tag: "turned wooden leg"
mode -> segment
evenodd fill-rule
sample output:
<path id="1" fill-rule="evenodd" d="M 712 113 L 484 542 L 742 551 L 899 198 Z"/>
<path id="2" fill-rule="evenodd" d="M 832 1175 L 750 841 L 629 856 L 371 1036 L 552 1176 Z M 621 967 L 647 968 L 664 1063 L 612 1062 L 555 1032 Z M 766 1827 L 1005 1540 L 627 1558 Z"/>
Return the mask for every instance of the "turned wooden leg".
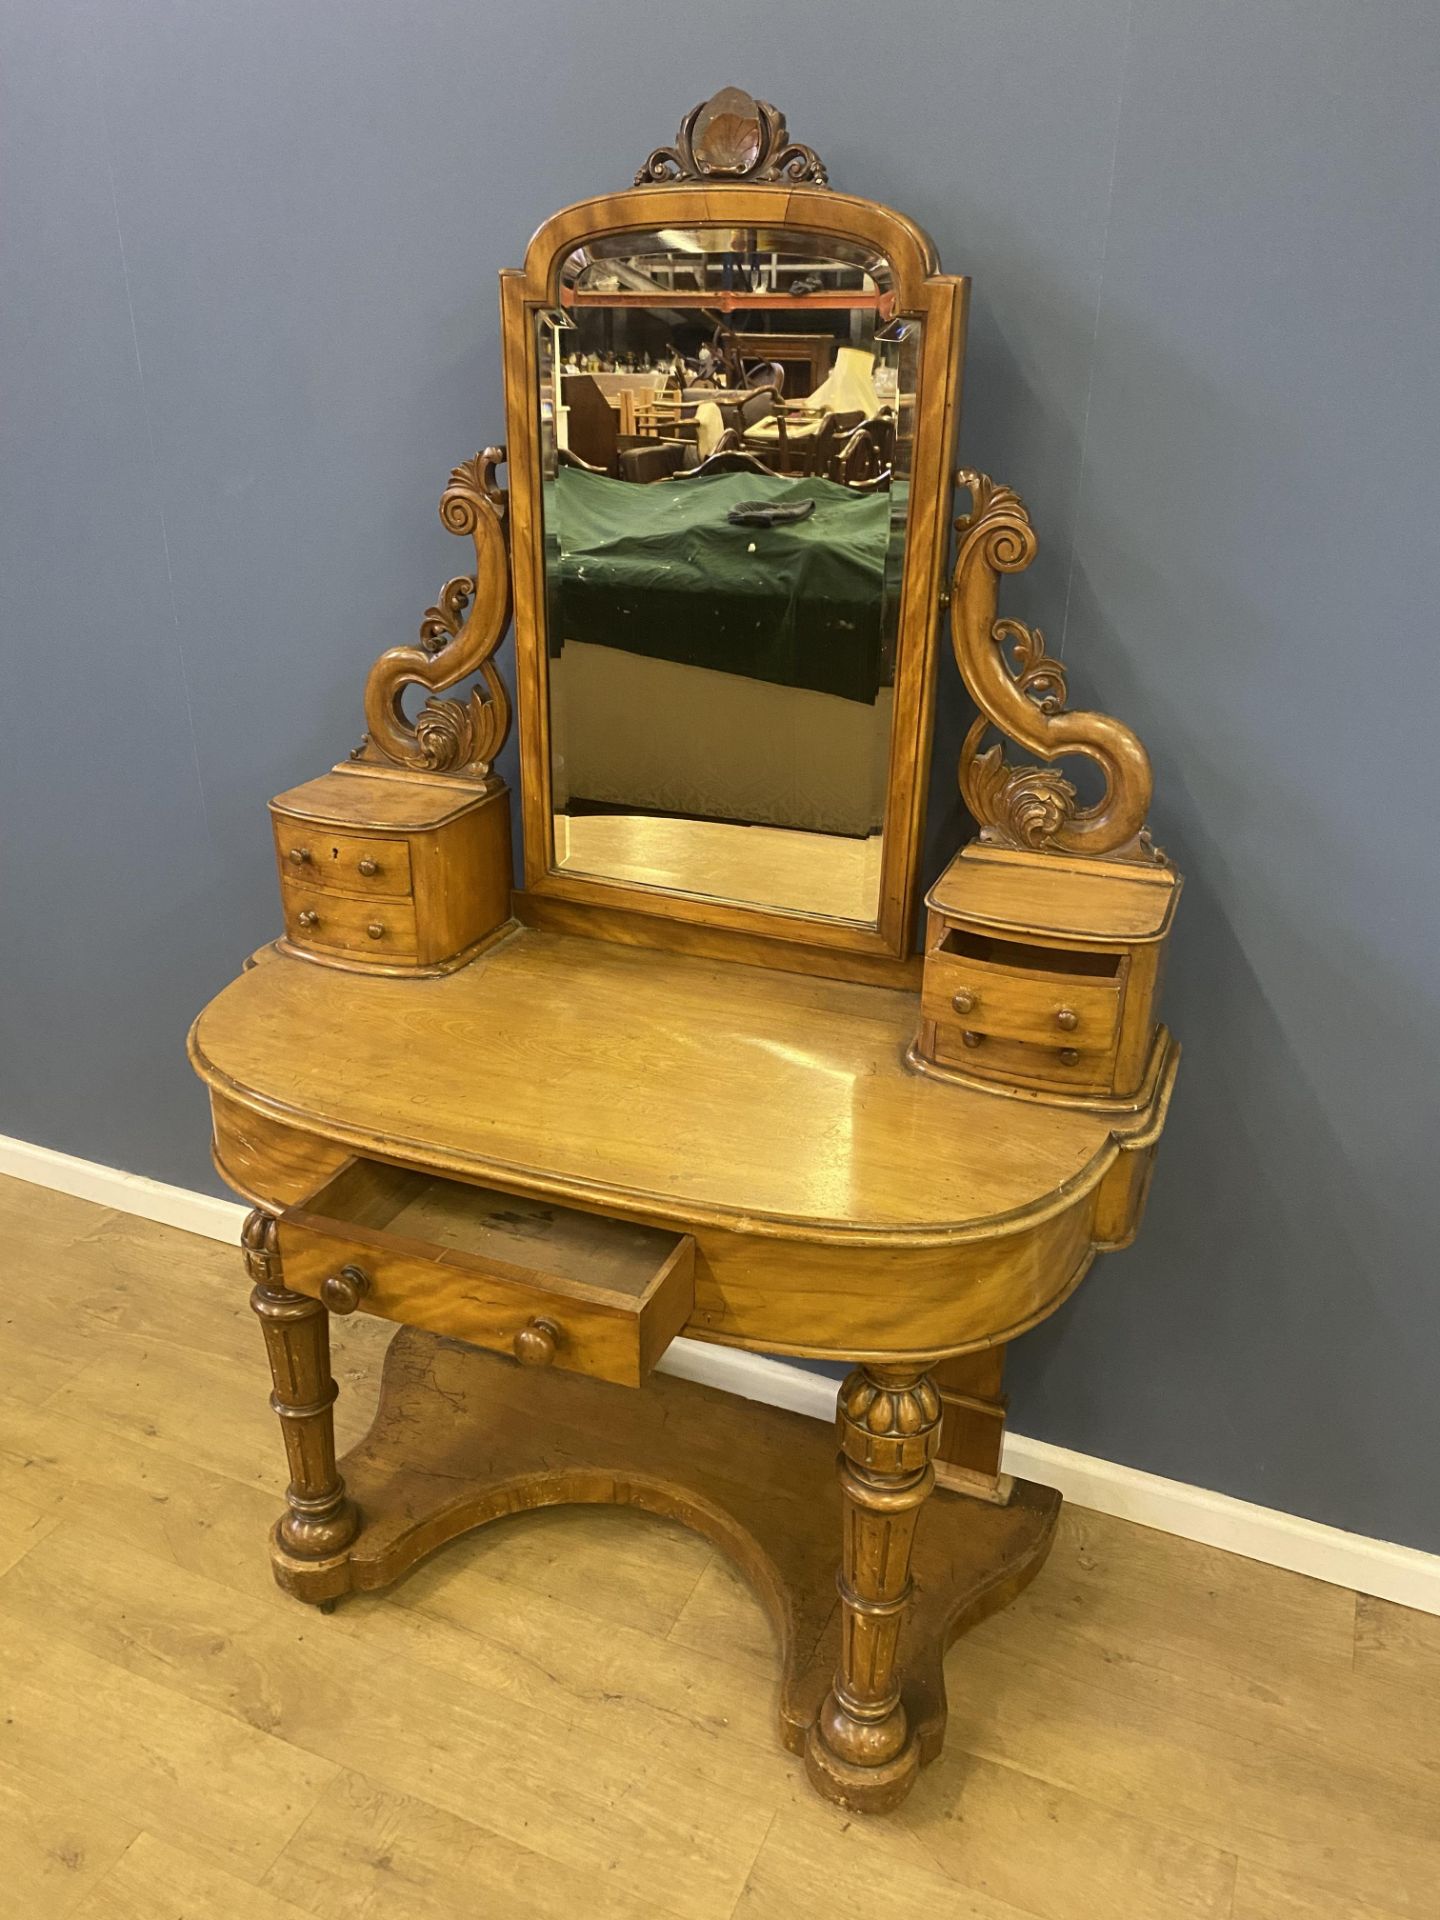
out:
<path id="1" fill-rule="evenodd" d="M 919 1770 L 919 1744 L 902 1705 L 898 1644 L 911 1593 L 910 1560 L 918 1512 L 935 1482 L 932 1460 L 938 1440 L 940 1401 L 934 1382 L 922 1371 L 895 1365 L 857 1368 L 845 1381 L 839 1394 L 840 1474 L 843 1497 L 843 1547 L 838 1581 L 842 1610 L 840 1666 L 807 1741 L 806 1760 L 811 1781 L 824 1796 L 856 1811 L 887 1811 L 905 1798 Z"/>
<path id="2" fill-rule="evenodd" d="M 284 1287 L 274 1216 L 259 1210 L 249 1213 L 242 1230 L 242 1246 L 248 1272 L 254 1282 L 250 1304 L 260 1319 L 274 1384 L 271 1406 L 280 1418 L 291 1476 L 287 1494 L 287 1509 L 276 1529 L 278 1547 L 288 1554 L 311 1562 L 343 1554 L 359 1532 L 359 1516 L 337 1471 L 332 1411 L 337 1389 L 330 1372 L 328 1313 L 319 1302 Z"/>

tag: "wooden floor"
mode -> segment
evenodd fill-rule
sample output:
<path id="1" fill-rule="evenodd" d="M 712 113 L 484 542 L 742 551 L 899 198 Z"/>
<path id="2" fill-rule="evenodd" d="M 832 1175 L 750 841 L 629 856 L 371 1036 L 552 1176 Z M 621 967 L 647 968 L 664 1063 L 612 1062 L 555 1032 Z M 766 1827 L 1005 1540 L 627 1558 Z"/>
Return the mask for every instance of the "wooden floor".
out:
<path id="1" fill-rule="evenodd" d="M 328 1618 L 283 1597 L 270 1585 L 265 1536 L 282 1491 L 281 1451 L 238 1257 L 219 1245 L 0 1179 L 0 1910 L 21 1920 L 550 1920 L 796 1920 L 917 1915 L 946 1920 L 1376 1920 L 1440 1915 L 1440 1621 L 1074 1509 L 1047 1569 L 1022 1601 L 952 1651 L 950 1744 L 897 1817 L 866 1822 L 819 1803 L 773 1737 L 774 1654 L 760 1609 L 707 1545 L 677 1529 L 627 1512 L 570 1510 L 522 1517 L 454 1545 L 390 1595 L 350 1600 Z M 362 1430 L 388 1328 L 359 1316 L 336 1339 L 344 1443 Z"/>

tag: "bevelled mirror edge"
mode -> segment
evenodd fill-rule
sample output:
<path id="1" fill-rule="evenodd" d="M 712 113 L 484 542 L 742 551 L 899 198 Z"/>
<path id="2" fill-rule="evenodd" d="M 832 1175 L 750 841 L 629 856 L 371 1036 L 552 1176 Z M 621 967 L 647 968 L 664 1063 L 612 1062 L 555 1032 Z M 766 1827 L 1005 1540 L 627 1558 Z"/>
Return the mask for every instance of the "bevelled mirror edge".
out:
<path id="1" fill-rule="evenodd" d="M 507 400 L 517 691 L 525 860 L 522 913 L 578 925 L 585 917 L 635 916 L 653 939 L 695 946 L 706 933 L 747 937 L 836 957 L 849 954 L 866 977 L 911 978 L 909 955 L 917 901 L 943 583 L 950 538 L 950 477 L 956 426 L 969 282 L 939 273 L 933 249 L 914 223 L 876 203 L 815 186 L 748 179 L 644 184 L 560 210 L 539 228 L 522 267 L 502 273 L 501 297 Z M 555 854 L 550 695 L 546 666 L 543 482 L 536 319 L 558 308 L 563 270 L 576 251 L 651 232 L 743 226 L 869 247 L 890 266 L 894 289 L 891 314 L 919 322 L 910 485 L 898 610 L 884 814 L 874 915 L 863 921 L 635 884 L 562 869 Z"/>

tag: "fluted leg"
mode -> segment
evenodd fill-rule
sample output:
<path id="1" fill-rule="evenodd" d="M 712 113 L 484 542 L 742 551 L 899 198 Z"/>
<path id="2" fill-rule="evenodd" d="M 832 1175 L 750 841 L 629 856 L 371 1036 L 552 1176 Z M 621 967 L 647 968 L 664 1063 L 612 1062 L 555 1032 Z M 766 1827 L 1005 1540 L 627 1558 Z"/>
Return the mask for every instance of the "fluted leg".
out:
<path id="1" fill-rule="evenodd" d="M 276 1529 L 280 1548 L 303 1560 L 321 1560 L 344 1552 L 359 1532 L 359 1517 L 336 1467 L 332 1407 L 338 1391 L 330 1373 L 328 1315 L 321 1303 L 284 1287 L 274 1216 L 258 1210 L 249 1214 L 242 1230 L 242 1245 L 248 1272 L 254 1282 L 250 1303 L 261 1322 L 274 1385 L 271 1404 L 281 1421 L 290 1472 L 286 1511 Z"/>
<path id="2" fill-rule="evenodd" d="M 919 1748 L 902 1703 L 898 1644 L 911 1593 L 910 1559 L 919 1510 L 935 1483 L 932 1459 L 938 1442 L 940 1403 L 935 1383 L 921 1370 L 894 1366 L 859 1367 L 845 1381 L 839 1394 L 840 1474 L 844 1503 L 842 1559 L 838 1582 L 843 1613 L 840 1662 L 830 1691 L 809 1735 L 805 1760 L 813 1783 L 825 1796 L 857 1810 L 885 1811 L 904 1798 L 919 1771 Z"/>

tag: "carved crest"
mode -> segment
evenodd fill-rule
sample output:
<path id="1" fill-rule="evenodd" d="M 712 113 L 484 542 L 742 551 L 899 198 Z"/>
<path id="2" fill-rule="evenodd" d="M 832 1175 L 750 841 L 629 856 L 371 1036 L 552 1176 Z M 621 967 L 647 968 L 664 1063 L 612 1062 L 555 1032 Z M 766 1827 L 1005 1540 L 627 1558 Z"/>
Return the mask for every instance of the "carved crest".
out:
<path id="1" fill-rule="evenodd" d="M 694 108 L 682 122 L 674 145 L 655 149 L 636 174 L 635 185 L 685 181 L 812 184 L 823 187 L 829 183 L 826 168 L 811 148 L 791 141 L 783 114 L 769 103 L 757 100 L 739 88 L 727 87 Z"/>
<path id="2" fill-rule="evenodd" d="M 995 618 L 999 576 L 1027 568 L 1037 548 L 1027 510 L 1018 495 L 981 474 L 961 472 L 956 481 L 972 493 L 971 513 L 956 523 L 961 539 L 951 604 L 952 638 L 961 674 L 980 711 L 961 748 L 959 778 L 963 796 L 985 839 L 1003 845 L 1151 862 L 1163 861 L 1143 831 L 1153 783 L 1148 755 L 1134 733 L 1107 714 L 1066 712 L 1066 670 L 1046 652 L 1043 634 L 1016 621 Z M 1080 808 L 1075 786 L 1054 766 L 1013 765 L 1005 759 L 1003 743 L 981 744 L 992 727 L 1049 763 L 1071 754 L 1092 760 L 1105 776 L 1105 791 L 1096 805 Z"/>
<path id="3" fill-rule="evenodd" d="M 491 447 L 454 470 L 440 504 L 441 521 L 452 533 L 474 537 L 476 572 L 449 580 L 419 626 L 419 646 L 391 648 L 374 664 L 366 688 L 367 737 L 355 758 L 383 757 L 399 765 L 487 780 L 510 726 L 510 701 L 493 659 L 510 619 L 510 577 L 503 517 L 507 498 L 496 482 L 496 468 L 505 458 L 503 449 Z M 466 700 L 429 698 L 413 723 L 406 718 L 402 703 L 406 687 L 421 686 L 435 694 L 474 673 L 481 681 Z"/>

